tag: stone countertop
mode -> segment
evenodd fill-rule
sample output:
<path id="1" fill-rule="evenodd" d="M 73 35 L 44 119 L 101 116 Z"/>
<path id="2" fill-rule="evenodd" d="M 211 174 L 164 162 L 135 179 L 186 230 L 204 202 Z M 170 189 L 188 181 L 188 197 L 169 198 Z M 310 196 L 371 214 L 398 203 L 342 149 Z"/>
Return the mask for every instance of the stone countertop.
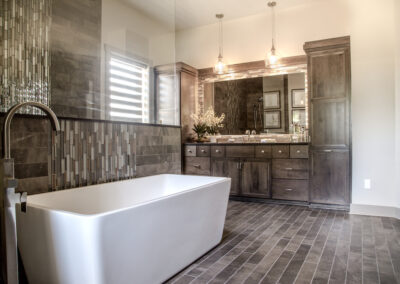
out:
<path id="1" fill-rule="evenodd" d="M 261 142 L 222 142 L 220 143 L 216 142 L 210 143 L 212 142 L 187 142 L 182 144 L 190 146 L 192 145 L 205 146 L 214 146 L 218 145 L 222 146 L 247 145 L 251 146 L 262 145 L 308 145 L 311 143 L 307 142 L 267 142 L 269 143 Z"/>

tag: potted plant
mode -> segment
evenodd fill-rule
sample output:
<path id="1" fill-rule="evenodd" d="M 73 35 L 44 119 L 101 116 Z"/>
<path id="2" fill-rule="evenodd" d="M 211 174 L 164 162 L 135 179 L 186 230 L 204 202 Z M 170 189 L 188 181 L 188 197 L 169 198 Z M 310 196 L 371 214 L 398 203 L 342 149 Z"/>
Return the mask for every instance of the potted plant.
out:
<path id="1" fill-rule="evenodd" d="M 204 113 L 192 114 L 191 117 L 192 118 L 194 123 L 193 128 L 192 130 L 196 133 L 197 137 L 197 142 L 204 142 L 205 140 L 205 135 L 207 134 L 211 135 L 215 135 L 219 133 L 219 128 L 223 127 L 222 123 L 225 117 L 223 113 L 220 117 L 216 116 L 214 111 L 212 107 L 211 107 Z"/>
<path id="2" fill-rule="evenodd" d="M 204 114 L 203 116 L 200 112 L 199 114 L 192 114 L 191 117 L 192 118 L 194 123 L 192 131 L 193 130 L 197 136 L 197 142 L 202 142 L 207 131 L 207 126 L 204 119 Z"/>
<path id="3" fill-rule="evenodd" d="M 205 112 L 204 116 L 205 120 L 205 123 L 207 127 L 207 133 L 210 135 L 217 135 L 219 132 L 219 128 L 222 128 L 223 126 L 222 122 L 223 122 L 225 118 L 225 114 L 221 114 L 221 116 L 217 116 L 214 111 L 213 107 L 209 107 L 209 109 Z"/>

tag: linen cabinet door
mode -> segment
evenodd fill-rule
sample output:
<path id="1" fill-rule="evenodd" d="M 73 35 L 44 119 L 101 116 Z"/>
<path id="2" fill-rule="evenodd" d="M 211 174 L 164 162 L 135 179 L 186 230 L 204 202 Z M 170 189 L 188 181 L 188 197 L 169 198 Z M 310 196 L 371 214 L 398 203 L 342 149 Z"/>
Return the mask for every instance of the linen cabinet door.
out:
<path id="1" fill-rule="evenodd" d="M 350 203 L 350 198 L 349 187 L 350 189 L 349 162 L 350 157 L 348 150 L 313 150 L 311 157 L 311 184 L 310 201 L 315 203 L 336 204 L 345 205 Z"/>
<path id="2" fill-rule="evenodd" d="M 231 178 L 231 189 L 230 194 L 233 195 L 238 195 L 240 191 L 240 177 L 239 160 L 237 159 L 212 159 L 211 166 L 211 174 L 212 176 L 221 177 L 227 177 Z"/>
<path id="3" fill-rule="evenodd" d="M 242 174 L 241 185 L 241 194 L 247 196 L 253 197 L 257 197 L 270 198 L 271 195 L 270 190 L 270 179 L 271 165 L 270 161 L 262 161 L 248 160 L 244 160 L 241 165 Z"/>

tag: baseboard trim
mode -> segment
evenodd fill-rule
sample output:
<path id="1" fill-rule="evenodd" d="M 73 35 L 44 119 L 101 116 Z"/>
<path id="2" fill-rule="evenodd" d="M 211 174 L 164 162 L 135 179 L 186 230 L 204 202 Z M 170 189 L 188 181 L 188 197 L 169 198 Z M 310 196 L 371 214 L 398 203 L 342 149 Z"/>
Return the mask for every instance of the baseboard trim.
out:
<path id="1" fill-rule="evenodd" d="M 361 215 L 377 216 L 384 217 L 388 217 L 400 219 L 400 208 L 396 207 L 384 206 L 371 205 L 359 204 L 351 204 L 350 207 L 350 214 Z"/>

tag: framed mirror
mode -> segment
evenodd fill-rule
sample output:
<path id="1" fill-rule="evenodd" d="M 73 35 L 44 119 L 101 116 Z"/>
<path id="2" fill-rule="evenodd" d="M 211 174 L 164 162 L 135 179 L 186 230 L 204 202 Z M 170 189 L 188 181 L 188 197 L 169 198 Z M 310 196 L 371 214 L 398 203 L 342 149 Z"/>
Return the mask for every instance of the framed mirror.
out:
<path id="1" fill-rule="evenodd" d="M 204 108 L 213 107 L 217 115 L 225 114 L 224 128 L 220 132 L 223 134 L 244 134 L 246 130 L 256 130 L 257 133 L 290 133 L 295 125 L 299 128 L 307 129 L 307 110 L 306 77 L 305 68 L 299 68 L 290 72 L 272 73 L 263 73 L 256 76 L 247 76 L 243 78 L 243 71 L 234 74 L 240 78 L 213 78 L 212 82 L 204 82 Z"/>

